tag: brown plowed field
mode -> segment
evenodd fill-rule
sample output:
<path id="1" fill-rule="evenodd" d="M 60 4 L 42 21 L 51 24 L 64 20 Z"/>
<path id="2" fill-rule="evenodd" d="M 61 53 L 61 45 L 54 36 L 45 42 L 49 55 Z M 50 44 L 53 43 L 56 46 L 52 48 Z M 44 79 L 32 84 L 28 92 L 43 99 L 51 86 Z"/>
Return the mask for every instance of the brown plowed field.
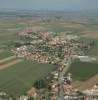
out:
<path id="1" fill-rule="evenodd" d="M 72 84 L 73 89 L 74 88 L 77 88 L 81 86 L 83 83 L 84 82 L 78 81 L 74 81 Z"/>
<path id="2" fill-rule="evenodd" d="M 78 90 L 82 91 L 88 89 L 89 89 L 95 85 L 98 84 L 98 75 L 96 75 L 92 77 L 86 81 L 82 83 L 82 84 L 79 88 L 78 86 Z"/>

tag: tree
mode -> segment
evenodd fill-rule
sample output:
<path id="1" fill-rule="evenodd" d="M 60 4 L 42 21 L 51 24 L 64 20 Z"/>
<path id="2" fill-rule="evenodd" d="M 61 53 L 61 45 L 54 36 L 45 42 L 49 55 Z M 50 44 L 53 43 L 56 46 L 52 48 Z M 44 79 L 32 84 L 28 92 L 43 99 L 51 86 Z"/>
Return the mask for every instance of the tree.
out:
<path id="1" fill-rule="evenodd" d="M 35 98 L 31 97 L 27 100 L 35 100 L 33 99 Z"/>
<path id="2" fill-rule="evenodd" d="M 47 83 L 45 79 L 41 79 L 37 80 L 34 84 L 34 88 L 35 87 L 38 89 L 45 88 L 47 85 Z"/>

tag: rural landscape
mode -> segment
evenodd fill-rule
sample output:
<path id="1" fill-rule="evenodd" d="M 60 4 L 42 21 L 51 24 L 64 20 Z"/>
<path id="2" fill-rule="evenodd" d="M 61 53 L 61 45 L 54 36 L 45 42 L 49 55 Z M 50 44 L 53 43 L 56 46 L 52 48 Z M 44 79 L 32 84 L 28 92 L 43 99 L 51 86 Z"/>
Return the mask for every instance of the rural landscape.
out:
<path id="1" fill-rule="evenodd" d="M 77 12 L 71 13 L 73 12 L 55 11 L 26 11 L 19 11 L 0 11 L 0 100 L 98 100 L 98 12 Z M 82 99 L 86 97 L 91 99 Z M 97 91 L 91 92 L 92 89 Z"/>

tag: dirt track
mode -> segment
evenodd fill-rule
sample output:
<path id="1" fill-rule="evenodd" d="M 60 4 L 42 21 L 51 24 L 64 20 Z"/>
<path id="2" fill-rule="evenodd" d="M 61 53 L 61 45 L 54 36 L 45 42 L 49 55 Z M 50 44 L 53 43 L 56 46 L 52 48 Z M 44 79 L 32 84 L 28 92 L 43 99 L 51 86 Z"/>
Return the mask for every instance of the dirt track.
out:
<path id="1" fill-rule="evenodd" d="M 0 64 L 10 60 L 12 60 L 16 58 L 16 56 L 10 56 L 12 57 L 8 57 L 0 60 Z"/>
<path id="2" fill-rule="evenodd" d="M 10 67 L 16 64 L 21 62 L 22 60 L 23 59 L 19 59 L 12 61 L 6 64 L 0 65 L 0 70 L 2 70 L 6 68 Z"/>

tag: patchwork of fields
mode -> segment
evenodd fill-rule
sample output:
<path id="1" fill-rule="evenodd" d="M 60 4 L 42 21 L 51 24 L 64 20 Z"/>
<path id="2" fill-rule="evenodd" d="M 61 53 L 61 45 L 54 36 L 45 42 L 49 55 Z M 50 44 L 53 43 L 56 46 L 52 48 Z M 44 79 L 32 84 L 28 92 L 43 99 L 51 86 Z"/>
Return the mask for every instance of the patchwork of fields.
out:
<path id="1" fill-rule="evenodd" d="M 91 38 L 96 39 L 96 47 L 91 50 L 87 52 L 87 55 L 93 55 L 98 57 L 98 24 L 94 24 L 97 23 L 98 23 L 98 20 L 94 22 L 91 22 L 90 19 L 86 18 L 82 18 L 72 17 L 67 16 L 67 17 L 64 16 L 59 19 L 58 19 L 54 17 L 45 18 L 45 21 L 38 17 L 39 18 L 27 17 L 0 17 L 0 91 L 4 91 L 10 93 L 8 94 L 20 95 L 24 93 L 30 88 L 31 88 L 34 82 L 35 81 L 39 79 L 47 76 L 50 72 L 56 68 L 56 66 L 48 64 L 40 64 L 36 62 L 29 61 L 18 59 L 8 50 L 2 50 L 3 45 L 4 46 L 9 48 L 9 46 L 8 45 L 14 41 L 17 41 L 18 39 L 16 32 L 17 33 L 26 28 L 27 27 L 33 27 L 31 28 L 35 31 L 51 31 L 60 33 L 63 32 L 67 33 L 65 32 L 71 31 L 72 34 L 80 35 L 87 38 Z M 85 80 L 93 76 L 94 75 L 98 74 L 98 63 L 92 63 L 78 62 L 74 62 L 68 71 L 69 72 L 71 72 L 74 79 L 79 80 Z"/>

